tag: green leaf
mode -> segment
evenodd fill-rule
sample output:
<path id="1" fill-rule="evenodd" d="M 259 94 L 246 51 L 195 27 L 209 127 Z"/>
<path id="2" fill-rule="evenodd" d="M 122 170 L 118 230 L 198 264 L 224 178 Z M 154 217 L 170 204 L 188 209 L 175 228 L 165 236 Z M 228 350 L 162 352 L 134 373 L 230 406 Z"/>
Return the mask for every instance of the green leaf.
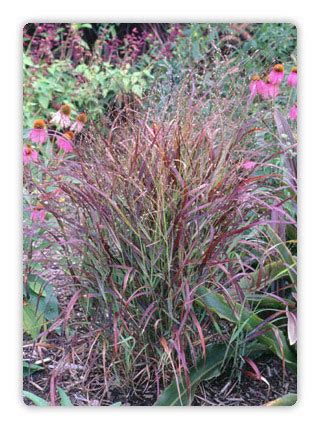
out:
<path id="1" fill-rule="evenodd" d="M 73 405 L 70 399 L 66 393 L 62 388 L 58 387 L 57 388 L 60 398 L 60 405 L 63 406 L 73 406 Z"/>
<path id="2" fill-rule="evenodd" d="M 40 104 L 43 109 L 47 109 L 49 105 L 49 98 L 47 96 L 41 95 L 40 95 L 38 99 Z"/>
<path id="3" fill-rule="evenodd" d="M 29 288 L 36 294 L 41 296 L 44 297 L 46 296 L 46 293 L 43 282 L 42 283 L 33 281 L 31 283 L 31 280 L 28 284 Z"/>
<path id="4" fill-rule="evenodd" d="M 268 237 L 273 245 L 275 249 L 279 254 L 285 264 L 292 282 L 295 284 L 297 283 L 296 262 L 296 258 L 292 254 L 289 249 L 283 241 L 268 224 L 265 228 Z"/>
<path id="5" fill-rule="evenodd" d="M 110 407 L 115 407 L 122 406 L 122 402 L 118 402 L 111 404 Z"/>
<path id="6" fill-rule="evenodd" d="M 92 27 L 93 26 L 89 23 L 78 23 L 80 24 L 75 24 L 77 30 L 79 30 L 85 28 L 91 29 Z"/>
<path id="7" fill-rule="evenodd" d="M 264 405 L 267 406 L 292 406 L 296 404 L 297 400 L 297 394 L 293 393 L 288 393 L 288 394 L 269 402 Z"/>
<path id="8" fill-rule="evenodd" d="M 30 66 L 34 66 L 34 64 L 31 58 L 31 57 L 28 56 L 24 54 L 23 57 L 23 61 L 24 65 Z"/>
<path id="9" fill-rule="evenodd" d="M 40 406 L 49 406 L 49 403 L 40 397 L 32 393 L 27 391 L 23 391 L 23 397 L 25 397 L 32 401 L 35 405 Z"/>
<path id="10" fill-rule="evenodd" d="M 27 377 L 29 376 L 33 373 L 44 369 L 42 366 L 34 364 L 29 363 L 24 361 L 23 364 L 23 377 Z"/>
<path id="11" fill-rule="evenodd" d="M 45 322 L 44 316 L 43 313 L 37 311 L 35 306 L 31 303 L 29 302 L 23 306 L 23 327 L 24 331 L 32 337 L 32 339 L 36 338 Z"/>
<path id="12" fill-rule="evenodd" d="M 205 287 L 200 287 L 197 291 L 197 297 L 196 302 L 211 311 L 215 313 L 220 317 L 236 324 L 240 324 L 242 328 L 249 332 L 253 330 L 261 324 L 264 321 L 252 311 L 245 308 L 238 303 L 233 303 L 233 308 L 231 308 L 229 304 L 221 294 L 211 291 Z M 281 359 L 284 358 L 285 362 L 294 370 L 296 370 L 296 356 L 291 350 L 284 335 L 276 326 L 271 323 L 268 323 L 262 327 L 266 332 L 258 337 L 257 340 L 266 346 Z M 278 343 L 280 339 L 281 344 Z"/>
<path id="13" fill-rule="evenodd" d="M 58 303 L 57 298 L 53 295 L 48 295 L 44 298 L 37 295 L 32 291 L 30 291 L 29 303 L 30 302 L 36 309 L 37 307 L 38 312 L 42 312 L 47 321 L 53 322 L 58 317 L 59 313 Z"/>
<path id="14" fill-rule="evenodd" d="M 143 93 L 141 86 L 137 84 L 135 84 L 132 86 L 132 90 L 134 94 L 135 94 L 140 98 L 142 97 Z"/>
<path id="15" fill-rule="evenodd" d="M 270 283 L 271 282 L 284 277 L 289 277 L 288 269 L 282 260 L 278 260 L 280 261 L 275 261 L 264 265 L 262 268 L 260 287 L 261 288 L 266 286 L 266 282 Z M 255 292 L 257 289 L 257 282 L 260 274 L 258 269 L 252 273 L 248 276 L 242 278 L 239 282 L 240 285 L 243 290 L 248 289 L 253 289 Z"/>
<path id="16" fill-rule="evenodd" d="M 225 360 L 231 352 L 225 344 L 214 344 L 207 347 L 206 356 L 206 360 L 201 359 L 197 363 L 197 367 L 190 370 L 190 397 L 189 397 L 187 385 L 184 377 L 180 377 L 179 382 L 179 389 L 177 388 L 177 384 L 175 378 L 172 382 L 169 387 L 164 390 L 154 405 L 159 406 L 173 406 L 188 405 L 192 402 L 196 389 L 200 382 L 216 377 L 220 375 L 222 366 Z"/>
<path id="17" fill-rule="evenodd" d="M 271 296 L 265 296 L 261 294 L 250 294 L 246 295 L 246 300 L 251 304 L 255 304 L 255 308 L 268 308 L 281 309 L 285 310 L 288 304 L 289 305 L 293 306 L 295 305 L 293 301 L 289 300 L 287 300 L 283 302 Z"/>
<path id="18" fill-rule="evenodd" d="M 46 282 L 40 277 L 36 275 L 30 275 L 28 278 L 28 284 L 30 289 L 30 295 L 29 302 L 33 304 L 34 307 L 38 309 L 38 311 L 43 313 L 46 319 L 51 322 L 57 319 L 59 312 L 59 306 L 57 298 L 54 292 L 54 287 L 50 284 Z"/>

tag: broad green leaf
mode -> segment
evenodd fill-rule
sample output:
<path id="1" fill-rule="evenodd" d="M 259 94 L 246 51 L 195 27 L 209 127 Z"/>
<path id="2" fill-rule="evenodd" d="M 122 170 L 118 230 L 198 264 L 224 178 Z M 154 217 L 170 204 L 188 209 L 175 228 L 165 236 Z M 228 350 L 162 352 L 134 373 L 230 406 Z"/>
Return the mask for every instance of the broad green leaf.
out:
<path id="1" fill-rule="evenodd" d="M 286 303 L 281 301 L 271 296 L 259 294 L 249 294 L 247 295 L 246 296 L 246 300 L 250 303 L 254 303 L 256 308 L 267 308 L 282 309 L 286 309 L 286 304 L 294 306 L 294 302 L 290 300 L 286 300 Z"/>
<path id="2" fill-rule="evenodd" d="M 30 56 L 26 55 L 25 53 L 23 56 L 23 64 L 29 66 L 34 66 L 34 64 Z"/>
<path id="3" fill-rule="evenodd" d="M 30 295 L 29 301 L 38 311 L 43 313 L 47 321 L 52 321 L 56 320 L 59 314 L 59 307 L 57 298 L 54 292 L 54 289 L 52 285 L 44 281 L 41 277 L 34 275 L 30 275 L 28 278 L 28 284 L 31 290 Z"/>
<path id="4" fill-rule="evenodd" d="M 296 404 L 297 400 L 297 394 L 293 393 L 289 393 L 275 400 L 269 402 L 264 405 L 267 406 L 292 406 Z"/>
<path id="5" fill-rule="evenodd" d="M 262 269 L 261 282 L 261 287 L 266 287 L 266 282 L 270 282 L 285 277 L 289 277 L 288 269 L 282 260 L 278 260 L 280 261 L 275 261 L 264 265 Z M 242 289 L 253 289 L 255 292 L 257 289 L 257 283 L 259 276 L 259 268 L 255 271 L 247 276 L 240 279 L 239 283 Z"/>
<path id="6" fill-rule="evenodd" d="M 49 321 L 55 321 L 59 314 L 58 302 L 56 297 L 52 294 L 47 294 L 46 298 L 40 297 L 31 291 L 30 292 L 30 296 L 29 301 L 38 311 L 39 312 L 43 313 L 44 317 Z"/>
<path id="7" fill-rule="evenodd" d="M 135 83 L 132 87 L 132 89 L 133 93 L 134 93 L 139 97 L 141 98 L 142 96 L 142 87 L 140 85 L 136 84 Z"/>
<path id="8" fill-rule="evenodd" d="M 49 403 L 40 397 L 32 393 L 27 391 L 23 391 L 23 396 L 27 398 L 32 401 L 35 405 L 40 406 L 49 406 Z"/>
<path id="9" fill-rule="evenodd" d="M 154 405 L 159 406 L 175 406 L 188 405 L 192 402 L 196 389 L 200 382 L 219 376 L 221 372 L 222 365 L 231 352 L 225 344 L 215 344 L 207 347 L 206 356 L 206 360 L 201 359 L 197 364 L 197 367 L 190 370 L 190 390 L 191 396 L 189 397 L 187 385 L 184 377 L 180 377 L 179 382 L 179 389 L 177 388 L 177 384 L 175 379 L 171 382 L 170 386 L 163 391 Z"/>
<path id="10" fill-rule="evenodd" d="M 41 296 L 44 297 L 46 296 L 46 292 L 45 290 L 44 283 L 43 282 L 29 281 L 28 284 L 29 288 L 36 294 Z"/>
<path id="11" fill-rule="evenodd" d="M 236 324 L 240 324 L 247 332 L 250 332 L 259 326 L 264 321 L 252 311 L 245 308 L 238 303 L 233 303 L 233 308 L 231 308 L 229 304 L 221 294 L 211 291 L 205 287 L 200 287 L 197 291 L 197 296 L 196 301 L 202 306 L 215 313 L 220 317 Z M 268 323 L 262 328 L 265 333 L 256 338 L 257 340 L 266 346 L 281 359 L 284 358 L 285 362 L 293 369 L 296 370 L 296 356 L 291 350 L 284 335 L 276 326 L 271 323 Z M 279 340 L 281 341 L 281 345 L 279 344 Z"/>
<path id="12" fill-rule="evenodd" d="M 42 95 L 40 95 L 38 99 L 40 104 L 43 109 L 47 109 L 48 108 L 50 99 L 46 96 Z"/>
<path id="13" fill-rule="evenodd" d="M 60 398 L 60 405 L 63 406 L 73 406 L 73 405 L 70 399 L 66 393 L 62 388 L 58 387 L 57 388 Z"/>
<path id="14" fill-rule="evenodd" d="M 45 322 L 44 316 L 42 312 L 37 311 L 35 306 L 32 303 L 28 302 L 23 307 L 23 327 L 24 331 L 32 337 L 32 339 L 36 338 Z"/>
<path id="15" fill-rule="evenodd" d="M 294 257 L 289 249 L 283 241 L 268 224 L 265 228 L 268 237 L 276 250 L 279 254 L 285 264 L 292 282 L 295 284 L 297 283 L 296 264 L 296 258 Z"/>
<path id="16" fill-rule="evenodd" d="M 29 363 L 24 361 L 23 364 L 23 377 L 25 377 L 29 376 L 33 373 L 44 369 L 42 366 L 34 364 Z"/>

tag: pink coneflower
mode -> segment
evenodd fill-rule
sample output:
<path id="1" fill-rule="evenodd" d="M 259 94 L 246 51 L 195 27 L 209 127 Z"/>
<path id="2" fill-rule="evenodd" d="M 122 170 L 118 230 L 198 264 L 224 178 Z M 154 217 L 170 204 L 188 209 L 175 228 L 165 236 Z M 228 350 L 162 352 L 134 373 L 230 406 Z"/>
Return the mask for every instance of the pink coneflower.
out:
<path id="1" fill-rule="evenodd" d="M 248 160 L 246 161 L 244 161 L 242 165 L 243 168 L 247 170 L 252 170 L 256 165 L 256 163 L 252 161 Z"/>
<path id="2" fill-rule="evenodd" d="M 297 85 L 297 67 L 293 67 L 288 77 L 287 81 L 288 85 L 292 87 L 296 87 Z"/>
<path id="3" fill-rule="evenodd" d="M 31 220 L 34 222 L 38 220 L 42 222 L 45 220 L 46 210 L 45 212 L 44 206 L 40 203 L 38 203 L 33 209 L 31 213 Z"/>
<path id="4" fill-rule="evenodd" d="M 34 121 L 33 129 L 29 132 L 29 139 L 34 143 L 42 144 L 46 141 L 47 137 L 47 133 L 45 128 L 45 124 L 44 120 L 40 119 Z"/>
<path id="5" fill-rule="evenodd" d="M 77 117 L 75 122 L 72 124 L 71 129 L 72 130 L 79 133 L 80 132 L 81 132 L 87 121 L 87 115 L 84 113 L 80 113 Z"/>
<path id="6" fill-rule="evenodd" d="M 263 89 L 261 94 L 264 99 L 268 99 L 271 98 L 273 99 L 277 97 L 279 93 L 279 86 L 271 83 L 270 82 L 268 77 L 264 83 Z"/>
<path id="7" fill-rule="evenodd" d="M 50 122 L 63 127 L 64 128 L 65 128 L 69 127 L 71 122 L 70 120 L 71 108 L 69 105 L 65 104 L 66 105 L 62 105 L 58 112 L 56 112 Z"/>
<path id="8" fill-rule="evenodd" d="M 273 68 L 268 77 L 269 81 L 270 84 L 275 85 L 279 85 L 283 79 L 284 75 L 284 66 L 281 64 L 276 64 Z"/>
<path id="9" fill-rule="evenodd" d="M 269 82 L 269 83 L 266 84 L 266 91 L 268 95 L 268 97 L 273 99 L 277 97 L 279 93 L 279 86 L 275 84 L 273 84 Z"/>
<path id="10" fill-rule="evenodd" d="M 73 151 L 73 147 L 71 143 L 74 137 L 74 133 L 71 131 L 67 131 L 61 136 L 57 139 L 57 143 L 58 147 L 64 151 L 66 153 L 74 152 Z"/>
<path id="11" fill-rule="evenodd" d="M 23 164 L 28 164 L 33 161 L 36 162 L 38 159 L 38 154 L 37 152 L 31 145 L 27 144 L 23 149 Z"/>
<path id="12" fill-rule="evenodd" d="M 253 99 L 257 94 L 263 95 L 265 83 L 261 80 L 259 75 L 256 74 L 252 76 L 251 81 L 249 85 L 250 94 Z"/>
<path id="13" fill-rule="evenodd" d="M 297 104 L 294 104 L 291 108 L 289 113 L 289 117 L 292 121 L 297 120 Z"/>

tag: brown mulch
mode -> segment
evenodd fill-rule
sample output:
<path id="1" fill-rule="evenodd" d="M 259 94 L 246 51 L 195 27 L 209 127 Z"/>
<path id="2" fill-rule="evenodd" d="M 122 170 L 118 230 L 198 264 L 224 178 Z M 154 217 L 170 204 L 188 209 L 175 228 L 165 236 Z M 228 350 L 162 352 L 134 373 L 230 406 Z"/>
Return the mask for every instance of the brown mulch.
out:
<path id="1" fill-rule="evenodd" d="M 212 405 L 221 406 L 259 406 L 288 393 L 297 393 L 297 375 L 287 369 L 284 375 L 281 360 L 273 356 L 263 356 L 255 361 L 261 373 L 266 379 L 270 386 L 261 381 L 255 381 L 243 375 L 240 383 L 235 380 L 230 380 L 227 374 L 225 374 L 216 379 L 202 383 L 196 394 L 193 405 L 198 405 L 208 406 Z"/>
<path id="2" fill-rule="evenodd" d="M 296 375 L 288 370 L 283 375 L 281 361 L 274 357 L 270 356 L 255 360 L 262 374 L 267 380 L 270 386 L 262 382 L 253 380 L 243 376 L 240 383 L 236 379 L 230 380 L 226 373 L 219 377 L 210 381 L 203 382 L 198 388 L 192 406 L 259 406 L 288 393 L 296 393 L 297 379 Z M 124 392 L 117 388 L 111 388 L 107 395 L 105 394 L 103 399 L 99 401 L 95 394 L 91 394 L 90 389 L 94 389 L 94 376 L 88 382 L 88 389 L 83 388 L 81 378 L 78 374 L 82 372 L 82 367 L 71 366 L 64 376 L 59 381 L 59 386 L 66 390 L 74 405 L 81 406 L 92 406 L 99 405 L 106 406 L 118 402 L 126 406 L 151 406 L 157 400 L 156 390 L 155 386 L 150 386 L 147 391 Z M 49 373 L 50 363 L 47 370 L 36 372 L 24 380 L 24 390 L 30 391 L 35 394 L 47 400 L 49 397 Z M 31 402 L 25 399 L 26 404 L 31 404 Z M 50 359 L 50 351 L 46 357 Z"/>

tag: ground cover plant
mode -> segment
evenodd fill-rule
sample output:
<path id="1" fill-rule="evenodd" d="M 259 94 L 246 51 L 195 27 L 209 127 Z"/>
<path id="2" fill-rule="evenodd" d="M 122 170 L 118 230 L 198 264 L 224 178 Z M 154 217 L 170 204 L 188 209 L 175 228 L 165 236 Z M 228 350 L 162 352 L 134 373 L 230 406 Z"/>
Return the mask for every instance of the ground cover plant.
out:
<path id="1" fill-rule="evenodd" d="M 29 24 L 24 27 L 24 89 L 23 174 L 24 271 L 23 282 L 24 372 L 26 404 L 44 405 L 290 405 L 296 402 L 297 277 L 296 259 L 297 251 L 297 87 L 296 28 L 289 24 Z"/>

